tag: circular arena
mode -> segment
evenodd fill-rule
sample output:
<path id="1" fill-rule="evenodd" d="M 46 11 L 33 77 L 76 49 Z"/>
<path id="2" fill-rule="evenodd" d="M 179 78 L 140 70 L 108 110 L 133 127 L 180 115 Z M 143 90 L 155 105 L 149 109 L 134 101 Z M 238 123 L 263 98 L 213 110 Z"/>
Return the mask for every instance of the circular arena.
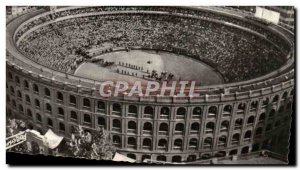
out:
<path id="1" fill-rule="evenodd" d="M 80 125 L 87 131 L 93 131 L 98 127 L 102 127 L 109 132 L 109 137 L 119 152 L 139 162 L 148 159 L 164 162 L 190 162 L 198 160 L 248 154 L 265 149 L 282 154 L 288 154 L 289 139 L 294 90 L 294 33 L 279 26 L 253 19 L 245 13 L 221 8 L 197 7 L 140 7 L 63 7 L 54 11 L 38 10 L 19 16 L 7 23 L 6 52 L 7 79 L 6 83 L 7 115 L 16 117 L 28 121 L 28 128 L 36 130 L 43 134 L 49 129 L 69 139 L 74 127 Z M 166 96 L 121 96 L 107 98 L 99 95 L 98 86 L 106 80 L 151 81 L 153 70 L 157 72 L 168 72 L 174 80 L 196 81 L 196 89 L 201 95 L 197 97 L 191 96 L 186 97 Z"/>

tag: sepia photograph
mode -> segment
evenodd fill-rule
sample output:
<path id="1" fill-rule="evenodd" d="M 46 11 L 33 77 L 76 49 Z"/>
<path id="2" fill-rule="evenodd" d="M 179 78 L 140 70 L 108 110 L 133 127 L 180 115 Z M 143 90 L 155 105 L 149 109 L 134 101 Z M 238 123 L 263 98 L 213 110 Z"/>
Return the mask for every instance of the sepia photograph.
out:
<path id="1" fill-rule="evenodd" d="M 208 166 L 221 165 L 289 165 L 292 152 L 297 145 L 289 142 L 297 136 L 291 125 L 295 123 L 295 59 L 296 55 L 295 38 L 295 27 L 296 10 L 294 6 L 6 6 L 6 61 L 6 154 L 18 154 L 18 160 L 7 155 L 6 164 L 14 164 L 26 156 L 35 161 L 34 156 L 38 156 L 46 161 L 51 158 L 80 160 L 107 161 L 113 164 L 124 163 L 143 165 L 204 165 Z"/>

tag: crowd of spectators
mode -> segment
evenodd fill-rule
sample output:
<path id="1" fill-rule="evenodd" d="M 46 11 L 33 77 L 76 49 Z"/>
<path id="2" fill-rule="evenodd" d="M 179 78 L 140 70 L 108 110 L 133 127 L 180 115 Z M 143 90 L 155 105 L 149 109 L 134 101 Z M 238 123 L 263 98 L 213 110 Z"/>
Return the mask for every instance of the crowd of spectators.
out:
<path id="1" fill-rule="evenodd" d="M 70 68 L 83 61 L 83 56 L 75 51 L 86 51 L 90 46 L 99 45 L 107 42 L 113 44 L 113 48 L 122 47 L 129 48 L 134 46 L 138 46 L 142 48 L 168 51 L 183 54 L 205 62 L 219 71 L 224 77 L 226 82 L 232 82 L 250 79 L 267 73 L 280 67 L 284 62 L 287 49 L 284 45 L 277 48 L 275 44 L 281 40 L 269 32 L 264 30 L 260 30 L 267 39 L 261 37 L 235 27 L 227 26 L 213 20 L 200 19 L 196 17 L 189 17 L 177 15 L 150 13 L 118 13 L 116 14 L 94 15 L 86 17 L 79 17 L 52 23 L 38 29 L 30 33 L 21 40 L 18 47 L 29 57 L 37 62 L 60 71 L 67 72 Z M 56 19 L 54 18 L 88 12 L 85 10 L 95 11 L 100 9 L 108 11 L 108 7 L 95 7 L 93 8 L 85 8 L 59 12 L 49 18 Z M 191 15 L 187 9 L 182 9 L 174 10 L 168 12 L 175 13 L 182 13 L 186 15 Z M 154 9 L 148 9 L 141 7 L 130 7 L 133 8 L 142 8 L 137 10 L 159 10 L 166 7 L 148 7 Z M 214 19 L 226 20 L 225 17 L 220 16 Z M 111 6 L 109 10 L 122 10 Z M 243 22 L 239 21 L 239 25 L 243 25 Z M 205 14 L 200 13 L 203 18 Z M 42 20 L 35 23 L 42 23 Z M 123 10 L 128 10 L 125 6 Z M 248 28 L 252 26 L 247 25 Z"/>

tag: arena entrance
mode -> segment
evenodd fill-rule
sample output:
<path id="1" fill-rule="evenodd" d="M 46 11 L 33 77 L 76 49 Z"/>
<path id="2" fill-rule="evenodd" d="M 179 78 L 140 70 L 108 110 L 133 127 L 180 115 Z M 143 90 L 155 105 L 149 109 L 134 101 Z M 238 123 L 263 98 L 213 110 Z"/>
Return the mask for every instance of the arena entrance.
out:
<path id="1" fill-rule="evenodd" d="M 171 73 L 173 76 L 173 80 L 196 81 L 196 85 L 211 85 L 222 84 L 224 81 L 222 77 L 216 70 L 204 63 L 195 59 L 181 55 L 176 54 L 167 52 L 147 50 L 134 50 L 130 51 L 117 51 L 104 54 L 94 57 L 90 62 L 86 62 L 80 65 L 75 72 L 75 75 L 101 81 L 114 80 L 134 82 L 137 81 L 147 81 L 147 75 L 152 73 L 154 71 L 158 74 L 165 73 L 169 75 Z"/>

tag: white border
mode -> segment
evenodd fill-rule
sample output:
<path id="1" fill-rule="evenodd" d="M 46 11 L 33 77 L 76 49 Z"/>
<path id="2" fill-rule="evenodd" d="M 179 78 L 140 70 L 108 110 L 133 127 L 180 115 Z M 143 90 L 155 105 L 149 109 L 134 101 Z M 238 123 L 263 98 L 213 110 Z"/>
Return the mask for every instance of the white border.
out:
<path id="1" fill-rule="evenodd" d="M 6 105 L 5 96 L 6 91 L 5 84 L 6 79 L 5 78 L 5 57 L 6 59 L 5 50 L 5 36 L 6 12 L 5 6 L 22 5 L 30 6 L 39 5 L 49 6 L 47 5 L 55 6 L 59 5 L 64 6 L 76 6 L 111 5 L 160 5 L 171 6 L 169 5 L 178 6 L 197 6 L 220 5 L 218 6 L 231 5 L 245 6 L 249 5 L 251 6 L 262 5 L 275 6 L 279 5 L 286 6 L 294 6 L 297 10 L 298 15 L 299 13 L 300 0 L 234 0 L 177 0 L 135 0 L 50 0 L 46 1 L 28 0 L 2 0 L 0 3 L 0 42 L 0 50 L 1 54 L 0 61 L 1 69 L 0 73 L 0 77 L 2 84 L 0 91 L 1 96 L 0 98 L 1 120 L 0 127 L 1 131 L 0 140 L 0 152 L 1 168 L 6 169 L 13 168 L 6 165 L 5 146 L 5 127 L 6 113 L 5 109 Z M 199 168 L 204 169 L 220 169 L 225 167 L 193 167 L 199 169 Z M 28 169 L 37 168 L 42 168 L 40 167 L 12 167 L 15 169 L 24 168 Z M 252 167 L 226 167 L 225 168 L 249 169 Z M 300 76 L 298 67 L 297 71 L 297 80 L 299 81 Z M 150 167 L 124 167 L 127 168 L 152 168 Z M 81 167 L 64 167 L 64 169 L 79 168 L 83 168 Z M 297 97 L 297 103 L 296 105 L 300 107 L 300 101 Z M 54 169 L 62 169 L 62 167 L 50 167 Z M 300 116 L 297 114 L 297 123 L 299 122 Z M 299 66 L 300 59 L 298 57 L 297 61 L 297 65 Z M 166 167 L 169 168 L 186 168 L 185 167 L 178 167 Z M 93 168 L 108 168 L 106 167 L 90 167 Z M 264 167 L 267 169 L 273 169 L 273 167 Z M 297 27 L 297 32 L 299 36 L 299 27 Z M 299 134 L 299 130 L 297 127 L 297 137 Z M 297 91 L 299 91 L 299 86 L 296 82 L 297 87 L 298 86 Z M 154 168 L 166 168 L 164 167 L 151 167 Z M 299 41 L 296 48 L 299 49 Z M 108 167 L 115 169 L 120 167 Z M 300 158 L 298 154 L 296 158 Z M 299 154 L 299 149 L 296 150 Z M 44 168 L 50 168 L 48 167 L 41 167 Z M 299 142 L 297 147 L 299 148 Z M 298 23 L 299 15 L 297 21 Z"/>

